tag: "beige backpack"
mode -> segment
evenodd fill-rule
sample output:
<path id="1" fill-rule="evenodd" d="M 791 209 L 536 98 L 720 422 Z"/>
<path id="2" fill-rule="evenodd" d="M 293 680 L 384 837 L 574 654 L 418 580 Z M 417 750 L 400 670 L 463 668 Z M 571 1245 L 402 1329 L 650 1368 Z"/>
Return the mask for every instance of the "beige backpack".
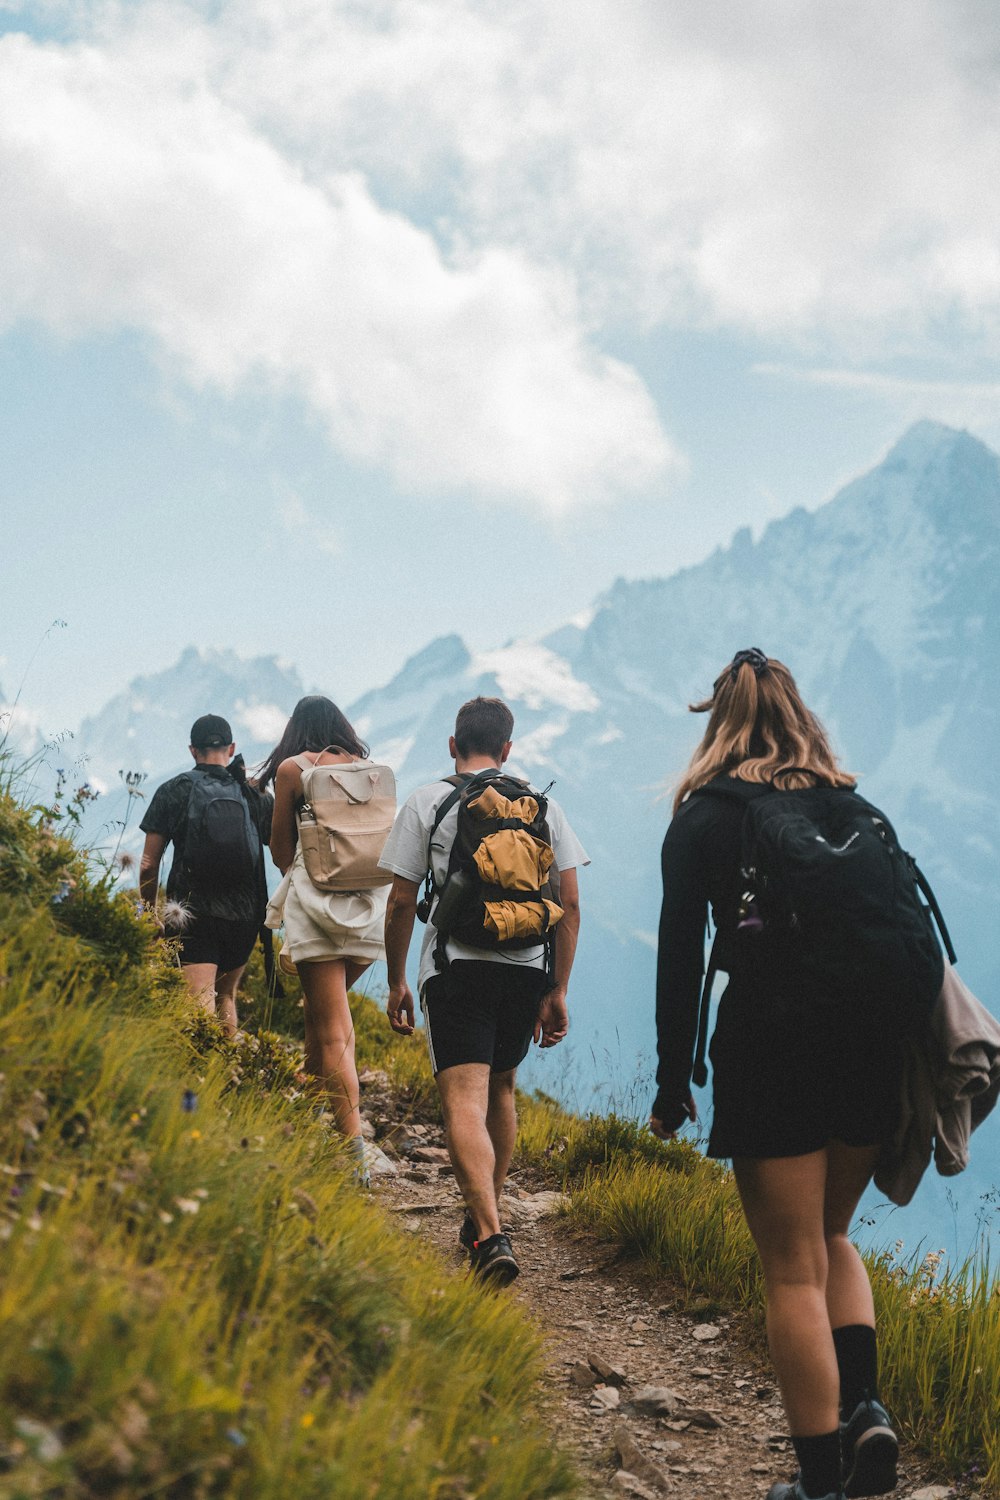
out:
<path id="1" fill-rule="evenodd" d="M 295 759 L 302 772 L 304 803 L 298 814 L 298 835 L 305 868 L 313 884 L 321 891 L 359 891 L 391 883 L 392 875 L 378 868 L 378 861 L 394 819 L 396 807 L 395 776 L 390 767 L 365 759 L 335 764 L 313 764 L 302 755 Z"/>

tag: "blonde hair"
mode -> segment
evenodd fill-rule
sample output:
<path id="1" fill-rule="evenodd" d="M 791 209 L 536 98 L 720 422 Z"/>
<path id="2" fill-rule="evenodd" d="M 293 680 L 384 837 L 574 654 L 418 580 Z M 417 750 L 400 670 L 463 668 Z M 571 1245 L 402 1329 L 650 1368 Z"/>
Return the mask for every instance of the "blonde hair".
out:
<path id="1" fill-rule="evenodd" d="M 780 788 L 798 788 L 817 784 L 854 787 L 857 779 L 840 768 L 821 723 L 803 702 L 791 672 L 781 661 L 754 653 L 739 653 L 715 681 L 711 698 L 690 706 L 690 711 L 710 714 L 704 735 L 676 790 L 674 811 L 689 794 L 723 772 L 750 782 L 771 782 L 780 777 Z"/>

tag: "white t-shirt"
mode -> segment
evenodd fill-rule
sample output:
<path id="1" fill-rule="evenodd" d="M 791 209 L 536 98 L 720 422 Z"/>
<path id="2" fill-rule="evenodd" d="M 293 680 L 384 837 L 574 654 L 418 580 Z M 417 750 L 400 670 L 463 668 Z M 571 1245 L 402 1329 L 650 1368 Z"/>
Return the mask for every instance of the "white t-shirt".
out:
<path id="1" fill-rule="evenodd" d="M 438 807 L 455 789 L 450 782 L 438 781 L 417 789 L 400 808 L 379 860 L 379 867 L 414 882 L 423 882 L 430 859 L 436 886 L 440 890 L 446 878 L 450 854 L 457 829 L 458 803 L 449 809 L 434 835 L 433 845 L 428 849 L 430 834 Z M 560 871 L 586 866 L 590 860 L 557 803 L 549 798 L 547 818 L 556 867 Z M 539 968 L 544 966 L 545 945 L 511 951 L 474 948 L 449 938 L 446 947 L 447 958 L 498 962 Z M 438 934 L 431 919 L 425 927 L 418 974 L 418 989 L 421 993 L 428 979 L 436 973 L 433 952 Z"/>

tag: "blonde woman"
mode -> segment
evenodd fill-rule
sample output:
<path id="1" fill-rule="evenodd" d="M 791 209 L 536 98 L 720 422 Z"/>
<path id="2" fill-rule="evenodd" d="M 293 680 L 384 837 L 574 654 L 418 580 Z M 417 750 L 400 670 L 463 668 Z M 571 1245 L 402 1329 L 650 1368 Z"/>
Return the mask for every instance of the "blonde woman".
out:
<path id="1" fill-rule="evenodd" d="M 658 1088 L 649 1126 L 664 1139 L 697 1114 L 690 1088 L 699 1012 L 707 911 L 712 908 L 729 974 L 711 1046 L 714 1113 L 707 1154 L 731 1160 L 746 1218 L 766 1276 L 768 1340 L 800 1469 L 793 1483 L 773 1485 L 768 1500 L 874 1495 L 895 1488 L 898 1443 L 878 1394 L 874 1307 L 866 1268 L 847 1234 L 860 1199 L 873 1173 L 882 1143 L 890 1133 L 901 1053 L 899 1033 L 879 1022 L 874 1007 L 856 1002 L 816 1005 L 789 949 L 769 952 L 736 930 L 747 916 L 741 867 L 743 817 L 749 800 L 762 792 L 819 786 L 854 789 L 854 779 L 839 767 L 820 723 L 804 703 L 788 668 L 755 648 L 738 652 L 715 682 L 712 696 L 692 709 L 710 715 L 704 736 L 680 783 L 662 853 L 663 891 L 657 976 Z"/>

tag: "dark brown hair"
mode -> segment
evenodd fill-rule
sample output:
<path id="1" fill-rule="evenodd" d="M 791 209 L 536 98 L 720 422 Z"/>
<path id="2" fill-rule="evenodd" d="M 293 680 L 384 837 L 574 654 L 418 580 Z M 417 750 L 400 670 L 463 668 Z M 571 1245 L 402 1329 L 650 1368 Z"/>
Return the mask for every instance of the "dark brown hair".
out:
<path id="1" fill-rule="evenodd" d="M 821 783 L 833 786 L 855 786 L 855 778 L 840 768 L 821 722 L 804 704 L 790 670 L 775 658 L 761 658 L 756 667 L 752 661 L 737 659 L 750 653 L 740 653 L 715 681 L 711 698 L 690 706 L 690 711 L 710 713 L 705 733 L 675 792 L 674 811 L 689 793 L 723 772 L 750 782 L 773 782 L 777 776 L 779 787 L 792 789 Z"/>
<path id="2" fill-rule="evenodd" d="M 501 699 L 479 696 L 463 704 L 457 715 L 454 735 L 459 756 L 464 758 L 474 754 L 490 755 L 499 761 L 505 745 L 511 740 L 514 722 L 513 715 L 508 707 Z"/>
<path id="3" fill-rule="evenodd" d="M 299 700 L 278 743 L 254 778 L 254 783 L 261 791 L 274 779 L 278 767 L 284 760 L 307 751 L 321 751 L 329 747 L 338 748 L 358 757 L 367 757 L 370 749 L 358 736 L 342 711 L 329 699 L 320 695 L 310 695 Z"/>

